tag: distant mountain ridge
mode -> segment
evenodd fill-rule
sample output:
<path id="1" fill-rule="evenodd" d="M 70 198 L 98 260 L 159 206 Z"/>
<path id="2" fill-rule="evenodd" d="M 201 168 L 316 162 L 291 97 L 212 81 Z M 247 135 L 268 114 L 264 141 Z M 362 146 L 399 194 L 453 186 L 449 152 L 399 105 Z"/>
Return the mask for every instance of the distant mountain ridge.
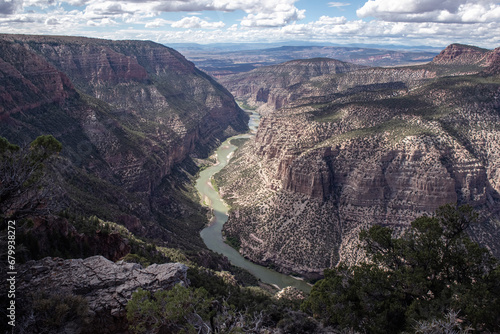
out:
<path id="1" fill-rule="evenodd" d="M 298 59 L 329 58 L 367 66 L 390 66 L 416 64 L 430 61 L 437 54 L 436 49 L 418 49 L 362 45 L 354 46 L 339 46 L 302 42 L 284 44 L 260 44 L 256 46 L 250 45 L 233 46 L 229 45 L 186 45 L 188 46 L 178 45 L 178 49 L 200 68 L 215 77 L 220 78 L 225 76 L 249 71 L 264 66 L 276 65 L 288 61 Z"/>

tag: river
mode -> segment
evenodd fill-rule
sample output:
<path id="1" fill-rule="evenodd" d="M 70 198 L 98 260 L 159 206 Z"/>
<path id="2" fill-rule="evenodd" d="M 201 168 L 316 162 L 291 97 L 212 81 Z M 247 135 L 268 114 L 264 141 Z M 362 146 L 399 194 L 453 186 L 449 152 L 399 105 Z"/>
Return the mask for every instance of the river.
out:
<path id="1" fill-rule="evenodd" d="M 236 146 L 230 144 L 230 140 L 238 138 L 249 138 L 254 136 L 258 126 L 260 117 L 257 113 L 252 113 L 249 121 L 250 133 L 231 137 L 220 145 L 216 152 L 218 164 L 207 168 L 199 173 L 200 175 L 196 182 L 196 187 L 204 204 L 213 209 L 214 215 L 211 225 L 203 229 L 200 234 L 208 248 L 227 257 L 232 264 L 245 269 L 263 282 L 269 284 L 282 288 L 292 286 L 306 292 L 311 291 L 311 286 L 304 281 L 287 275 L 284 275 L 275 271 L 248 261 L 233 248 L 224 242 L 221 231 L 224 223 L 228 221 L 228 207 L 220 197 L 219 193 L 211 186 L 211 177 L 226 166 L 236 148 Z"/>

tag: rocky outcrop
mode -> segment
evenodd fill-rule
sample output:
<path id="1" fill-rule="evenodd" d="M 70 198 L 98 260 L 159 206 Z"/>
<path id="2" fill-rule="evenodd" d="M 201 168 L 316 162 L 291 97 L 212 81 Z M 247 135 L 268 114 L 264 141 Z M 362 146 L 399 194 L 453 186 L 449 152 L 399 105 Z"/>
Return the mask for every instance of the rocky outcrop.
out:
<path id="1" fill-rule="evenodd" d="M 486 76 L 487 75 L 496 75 L 496 76 L 500 75 L 500 48 L 496 48 L 488 55 L 486 63 L 488 67 L 485 71 Z"/>
<path id="2" fill-rule="evenodd" d="M 297 92 L 311 92 L 278 110 L 268 110 L 260 125 L 254 141 L 247 143 L 219 175 L 219 185 L 224 197 L 235 208 L 223 228 L 226 235 L 240 238 L 242 254 L 259 263 L 276 266 L 285 273 L 297 273 L 314 277 L 339 261 L 356 262 L 364 257 L 357 247 L 359 232 L 375 224 L 390 226 L 398 233 L 406 229 L 411 221 L 424 214 L 431 215 L 440 206 L 447 203 L 470 204 L 480 212 L 482 223 L 470 232 L 475 239 L 500 256 L 500 225 L 500 189 L 498 185 L 499 147 L 497 143 L 500 135 L 498 108 L 500 83 L 495 76 L 488 76 L 478 68 L 475 75 L 459 76 L 464 67 L 460 64 L 458 68 L 447 64 L 442 68 L 433 64 L 419 67 L 388 69 L 363 69 L 339 75 L 318 77 L 285 90 L 289 97 Z M 438 78 L 452 71 L 455 77 Z"/>
<path id="3" fill-rule="evenodd" d="M 89 228 L 85 233 L 79 233 L 75 227 L 65 218 L 49 216 L 42 219 L 38 218 L 34 219 L 33 227 L 27 232 L 28 236 L 24 235 L 24 239 L 31 239 L 32 244 L 36 242 L 36 246 L 30 245 L 36 250 L 34 256 L 38 258 L 49 256 L 56 250 L 64 257 L 87 257 L 95 255 L 101 255 L 112 261 L 117 261 L 130 253 L 131 249 L 129 240 L 116 231 L 106 231 L 102 228 L 93 230 Z M 19 235 L 24 234 L 20 230 Z"/>
<path id="4" fill-rule="evenodd" d="M 128 327 L 125 308 L 133 293 L 139 288 L 153 292 L 172 288 L 176 284 L 187 286 L 189 282 L 186 276 L 187 266 L 178 263 L 154 264 L 143 269 L 139 264 L 120 262 L 114 263 L 101 256 L 95 256 L 90 258 L 65 260 L 58 258 L 46 258 L 39 261 L 31 261 L 19 267 L 17 279 L 17 291 L 29 304 L 36 294 L 54 296 L 60 295 L 71 296 L 83 296 L 88 306 L 89 316 L 91 320 L 86 328 L 78 328 L 78 333 L 109 333 L 124 332 Z"/>
<path id="5" fill-rule="evenodd" d="M 440 65 L 475 65 L 479 64 L 484 65 L 491 51 L 489 50 L 467 45 L 457 44 L 452 44 L 446 48 L 438 55 L 433 59 L 432 63 Z"/>

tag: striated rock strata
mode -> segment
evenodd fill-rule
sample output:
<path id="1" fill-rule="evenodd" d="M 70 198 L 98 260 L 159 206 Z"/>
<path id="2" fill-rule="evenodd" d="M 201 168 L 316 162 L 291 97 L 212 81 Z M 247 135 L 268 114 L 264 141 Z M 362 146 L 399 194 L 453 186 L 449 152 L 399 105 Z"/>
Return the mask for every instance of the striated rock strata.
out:
<path id="1" fill-rule="evenodd" d="M 257 262 L 274 266 L 285 272 L 313 276 L 321 275 L 323 269 L 333 266 L 340 261 L 355 262 L 363 258 L 357 246 L 358 232 L 375 224 L 391 226 L 399 233 L 415 218 L 424 214 L 432 214 L 435 209 L 446 203 L 471 204 L 481 213 L 481 223 L 468 232 L 478 241 L 500 256 L 500 193 L 498 169 L 500 161 L 500 113 L 500 82 L 496 76 L 487 74 L 496 63 L 475 67 L 475 76 L 461 73 L 464 60 L 455 68 L 448 62 L 443 68 L 438 62 L 418 67 L 391 69 L 363 69 L 343 74 L 327 75 L 320 82 L 317 77 L 289 88 L 286 92 L 300 91 L 305 95 L 279 110 L 268 109 L 261 121 L 256 137 L 242 148 L 217 178 L 222 193 L 233 209 L 224 228 L 225 234 L 240 239 L 242 254 Z M 475 55 L 470 60 L 472 66 L 478 62 Z M 493 50 L 482 56 L 493 58 Z M 309 86 L 317 88 L 308 96 Z M 453 77 L 440 77 L 452 73 Z"/>
<path id="2" fill-rule="evenodd" d="M 197 168 L 191 157 L 204 157 L 224 139 L 239 132 L 246 131 L 248 117 L 237 105 L 229 92 L 174 50 L 156 43 L 143 41 L 115 41 L 74 37 L 11 35 L 1 34 L 0 39 L 0 134 L 14 144 L 24 145 L 41 134 L 51 134 L 63 144 L 63 149 L 51 176 L 61 190 L 58 198 L 63 208 L 70 207 L 77 212 L 119 222 L 133 227 L 136 232 L 173 243 L 203 246 L 201 239 L 192 237 L 191 231 L 203 227 L 203 213 L 196 202 L 186 196 L 189 174 L 196 174 Z"/>

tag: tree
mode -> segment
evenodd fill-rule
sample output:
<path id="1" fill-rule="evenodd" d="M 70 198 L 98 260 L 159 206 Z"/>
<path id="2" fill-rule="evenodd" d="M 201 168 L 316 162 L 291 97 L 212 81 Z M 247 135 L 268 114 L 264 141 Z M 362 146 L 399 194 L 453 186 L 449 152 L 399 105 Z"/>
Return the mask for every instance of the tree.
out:
<path id="1" fill-rule="evenodd" d="M 61 151 L 62 147 L 61 143 L 52 136 L 48 135 L 36 138 L 29 146 L 21 148 L 8 142 L 5 138 L 0 137 L 0 216 L 7 218 L 19 218 L 38 213 L 46 213 L 50 208 L 47 204 L 52 191 L 51 182 L 45 178 L 47 171 L 46 163 L 50 160 L 50 158 Z"/>
<path id="2" fill-rule="evenodd" d="M 210 304 L 206 290 L 202 289 L 193 289 L 184 287 L 180 285 L 176 285 L 170 290 L 164 290 L 158 291 L 152 294 L 148 291 L 140 289 L 133 294 L 132 298 L 127 305 L 127 317 L 131 329 L 136 333 L 169 333 L 182 331 L 188 333 L 208 333 L 210 329 L 203 319 L 206 319 Z"/>
<path id="3" fill-rule="evenodd" d="M 433 217 L 423 216 L 412 222 L 410 229 L 399 238 L 394 238 L 391 229 L 377 225 L 360 233 L 360 238 L 367 256 L 368 262 L 354 266 L 340 265 L 336 268 L 325 271 L 325 278 L 315 285 L 308 300 L 303 304 L 303 308 L 328 324 L 375 333 L 396 333 L 415 325 L 418 320 L 432 319 L 438 315 L 444 315 L 453 310 L 460 310 L 459 317 L 477 329 L 493 329 L 499 325 L 498 309 L 500 305 L 500 276 L 497 262 L 487 250 L 470 240 L 465 231 L 478 217 L 469 205 L 456 208 L 448 204 L 438 209 Z"/>
<path id="4" fill-rule="evenodd" d="M 214 298 L 203 288 L 183 287 L 185 286 L 177 285 L 170 290 L 163 290 L 153 293 L 140 289 L 135 292 L 127 305 L 127 319 L 129 323 L 129 329 L 134 333 L 249 333 L 247 332 L 258 333 L 264 328 L 265 317 L 262 311 L 251 314 L 244 312 L 229 304 L 227 298 Z"/>

